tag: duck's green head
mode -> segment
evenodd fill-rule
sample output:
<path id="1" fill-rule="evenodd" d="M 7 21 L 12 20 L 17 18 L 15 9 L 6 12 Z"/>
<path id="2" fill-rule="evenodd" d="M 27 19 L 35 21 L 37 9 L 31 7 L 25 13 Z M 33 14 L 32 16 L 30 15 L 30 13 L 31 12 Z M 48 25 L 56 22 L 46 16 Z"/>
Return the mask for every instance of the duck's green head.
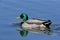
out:
<path id="1" fill-rule="evenodd" d="M 28 15 L 23 13 L 21 15 L 16 18 L 19 19 L 23 19 L 24 23 L 27 19 L 28 21 Z"/>

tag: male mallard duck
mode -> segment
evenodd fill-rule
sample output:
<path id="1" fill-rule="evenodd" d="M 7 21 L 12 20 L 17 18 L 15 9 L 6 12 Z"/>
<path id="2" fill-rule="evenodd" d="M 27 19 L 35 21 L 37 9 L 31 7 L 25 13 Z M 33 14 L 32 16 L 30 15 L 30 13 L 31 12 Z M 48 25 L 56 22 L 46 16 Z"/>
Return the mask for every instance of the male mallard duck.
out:
<path id="1" fill-rule="evenodd" d="M 24 31 L 25 33 L 25 31 L 29 31 L 38 32 L 46 30 L 46 28 L 50 29 L 49 25 L 50 26 L 51 25 L 51 21 L 49 20 L 45 20 L 34 18 L 28 20 L 28 15 L 26 14 L 22 14 L 18 17 L 16 18 L 20 18 L 23 19 L 23 22 L 20 23 L 21 26 Z"/>

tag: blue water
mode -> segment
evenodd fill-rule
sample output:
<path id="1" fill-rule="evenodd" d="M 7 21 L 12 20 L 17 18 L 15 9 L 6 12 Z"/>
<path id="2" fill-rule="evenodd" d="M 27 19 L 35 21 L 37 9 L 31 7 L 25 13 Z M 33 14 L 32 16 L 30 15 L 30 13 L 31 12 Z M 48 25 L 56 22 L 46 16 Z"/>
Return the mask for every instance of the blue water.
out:
<path id="1" fill-rule="evenodd" d="M 22 13 L 23 12 L 27 13 L 30 19 L 31 18 L 37 18 L 46 19 L 50 19 L 53 23 L 54 24 L 60 24 L 60 0 L 0 0 L 0 40 L 60 40 L 60 34 L 56 33 L 51 34 L 53 35 L 41 34 L 29 33 L 27 37 L 21 37 L 19 33 L 15 30 L 17 30 L 17 27 L 13 27 L 12 24 L 13 23 L 19 22 L 21 20 L 16 20 L 16 17 Z"/>

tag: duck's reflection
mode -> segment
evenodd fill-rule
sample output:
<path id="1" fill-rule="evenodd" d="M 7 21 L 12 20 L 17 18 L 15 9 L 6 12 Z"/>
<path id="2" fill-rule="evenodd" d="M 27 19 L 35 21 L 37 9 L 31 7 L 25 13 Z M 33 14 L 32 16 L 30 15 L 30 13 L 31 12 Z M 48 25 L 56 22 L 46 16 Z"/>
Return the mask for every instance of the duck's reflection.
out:
<path id="1" fill-rule="evenodd" d="M 27 36 L 29 32 L 36 33 L 42 33 L 46 34 L 51 35 L 51 30 L 46 28 L 46 30 L 35 31 L 31 31 L 23 30 L 17 30 L 21 36 L 26 37 Z"/>

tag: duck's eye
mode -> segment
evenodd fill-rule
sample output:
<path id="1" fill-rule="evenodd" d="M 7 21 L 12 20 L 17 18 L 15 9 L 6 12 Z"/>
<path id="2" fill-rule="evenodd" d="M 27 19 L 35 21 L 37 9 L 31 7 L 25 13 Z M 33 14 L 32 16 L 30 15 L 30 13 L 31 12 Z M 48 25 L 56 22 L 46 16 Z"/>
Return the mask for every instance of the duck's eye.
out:
<path id="1" fill-rule="evenodd" d="M 21 15 L 19 16 L 22 18 L 25 16 Z"/>

